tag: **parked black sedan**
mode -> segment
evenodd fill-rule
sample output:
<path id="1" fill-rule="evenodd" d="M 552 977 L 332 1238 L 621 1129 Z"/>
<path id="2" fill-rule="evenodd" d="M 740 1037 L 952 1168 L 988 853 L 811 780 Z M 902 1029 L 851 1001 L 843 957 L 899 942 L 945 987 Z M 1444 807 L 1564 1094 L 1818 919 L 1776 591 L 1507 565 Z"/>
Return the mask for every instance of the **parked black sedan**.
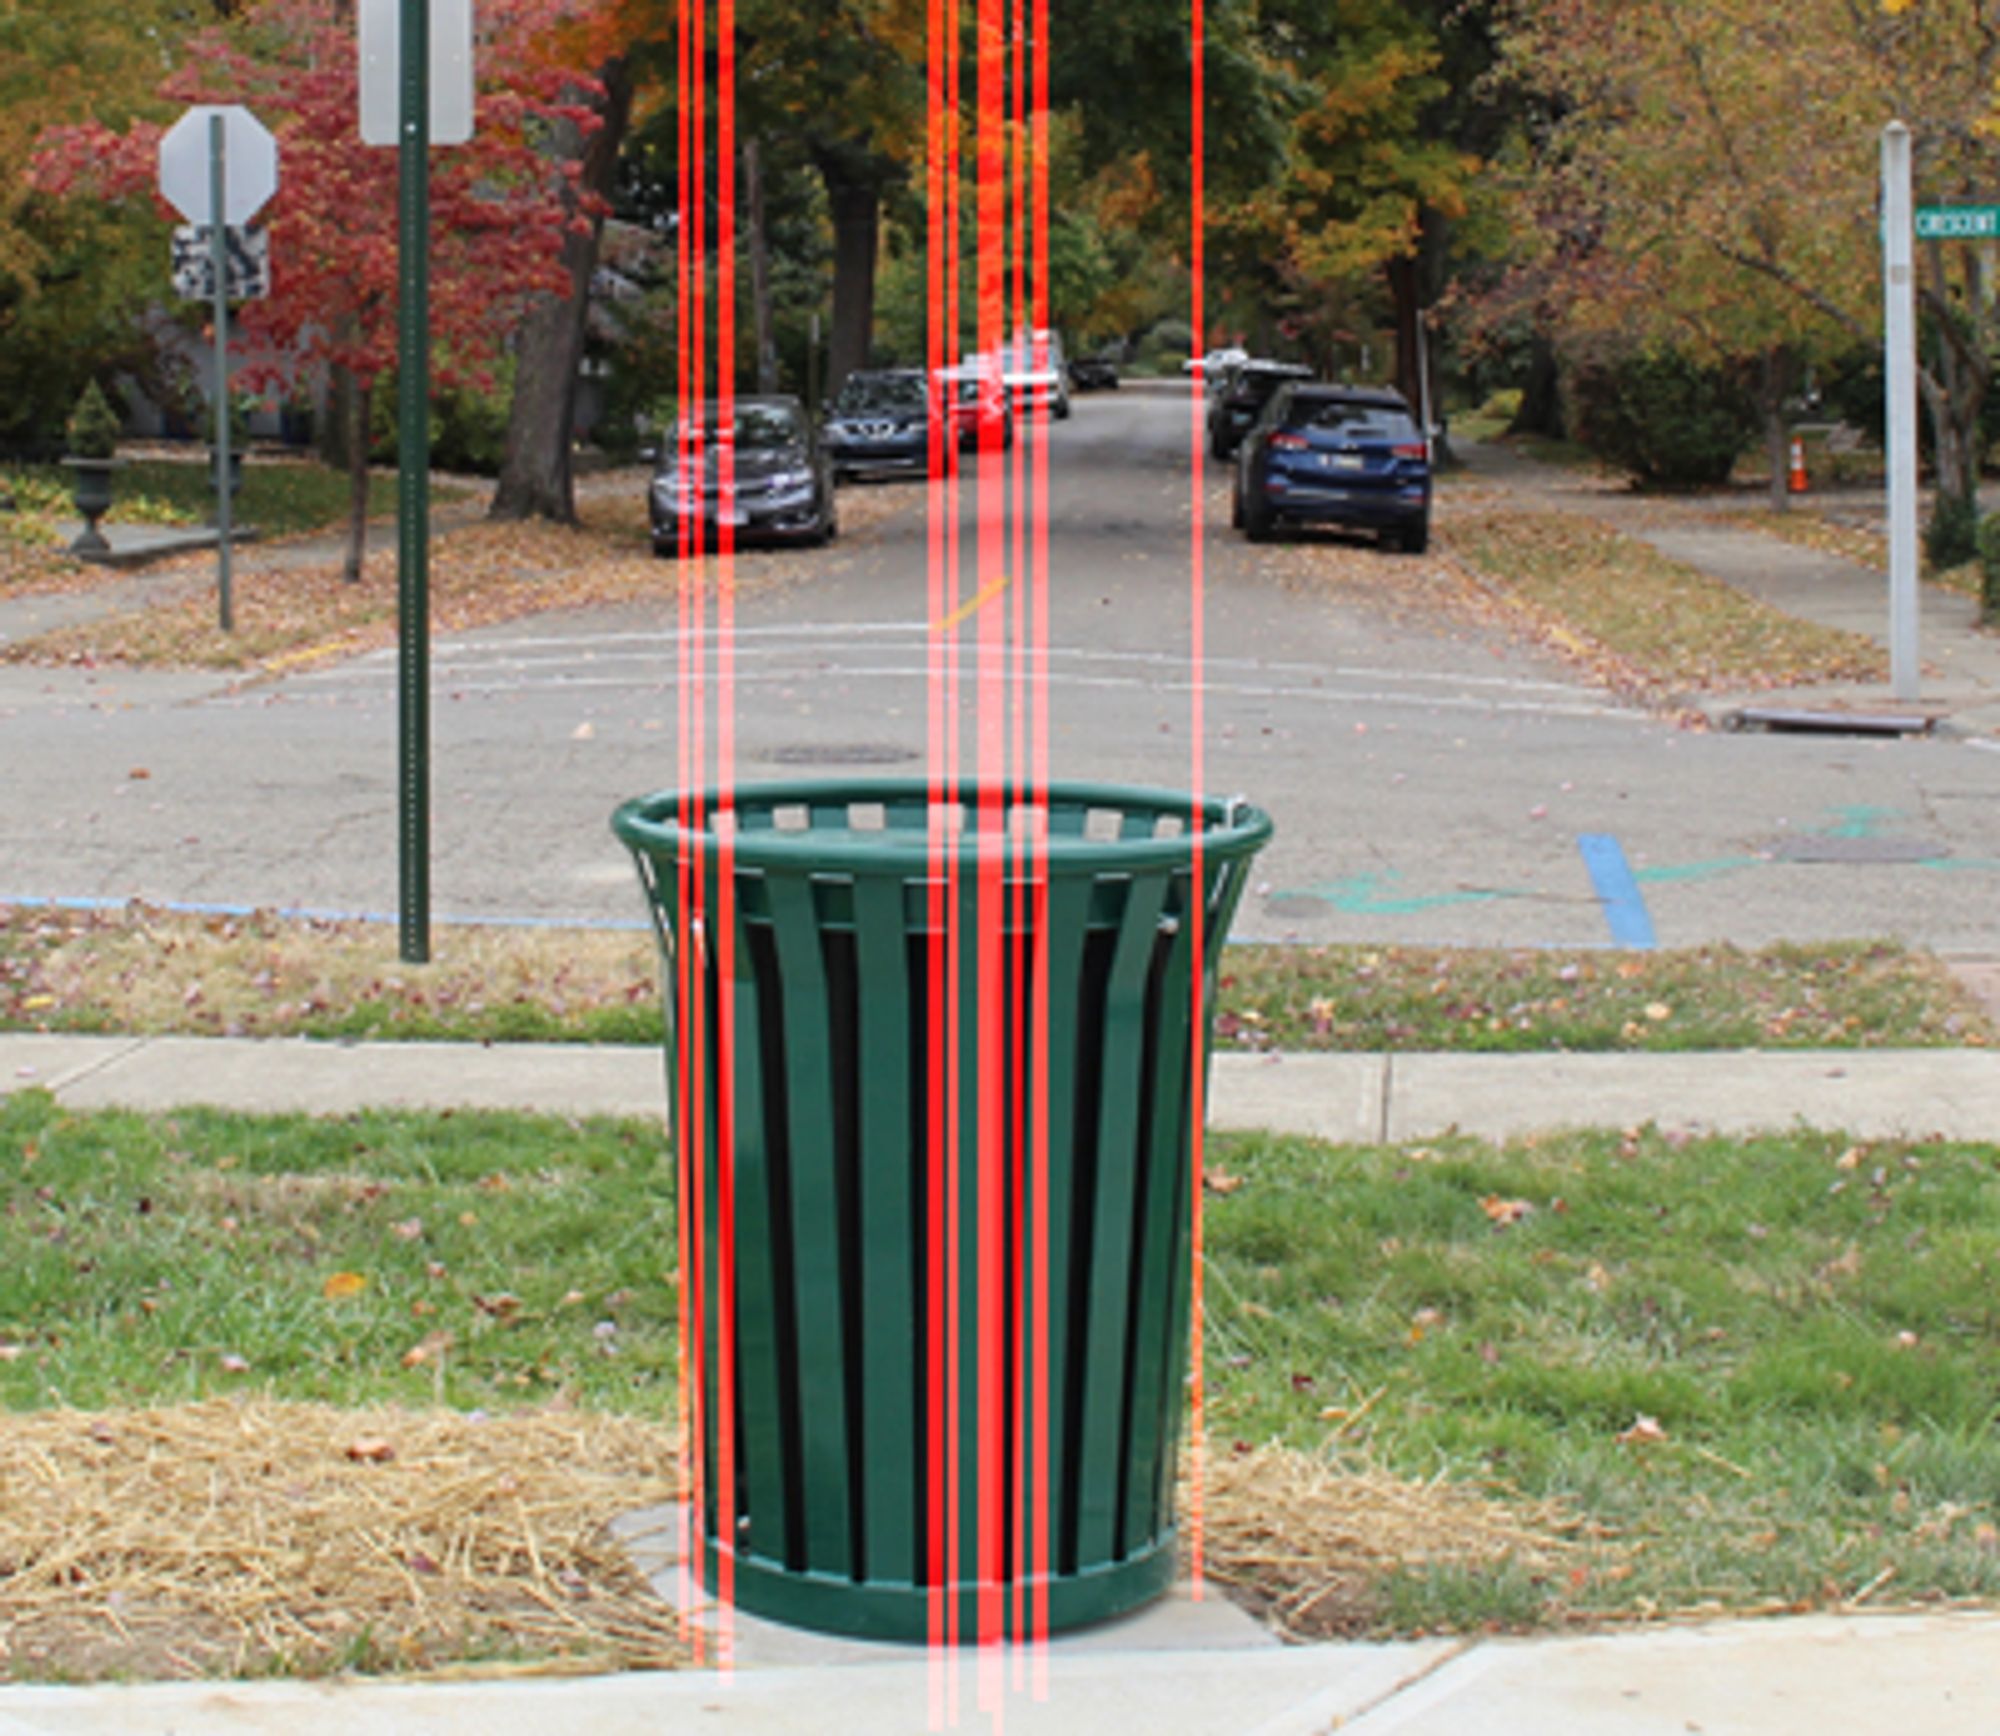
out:
<path id="1" fill-rule="evenodd" d="M 1074 357 L 1068 364 L 1070 384 L 1074 390 L 1083 391 L 1118 388 L 1119 382 L 1117 359 L 1111 354 L 1103 353 L 1098 355 Z"/>
<path id="2" fill-rule="evenodd" d="M 1302 365 L 1253 357 L 1232 365 L 1208 405 L 1207 420 L 1210 451 L 1216 459 L 1231 457 L 1274 391 L 1288 380 L 1310 379 L 1311 369 Z"/>
<path id="3" fill-rule="evenodd" d="M 1408 553 L 1421 553 L 1428 545 L 1432 483 L 1428 444 L 1412 419 L 1406 400 L 1394 390 L 1292 382 L 1279 387 L 1240 446 L 1232 503 L 1232 523 L 1252 541 L 1266 540 L 1280 523 L 1325 525 L 1377 531 L 1388 542 Z"/>
<path id="4" fill-rule="evenodd" d="M 701 547 L 713 550 L 720 527 L 729 525 L 740 539 L 822 544 L 838 533 L 832 467 L 819 435 L 798 399 L 787 395 L 736 398 L 731 418 L 723 418 L 716 403 L 703 404 L 682 421 L 660 453 L 648 496 L 654 551 L 663 557 L 680 553 L 686 534 L 699 524 Z"/>
<path id="5" fill-rule="evenodd" d="M 847 377 L 828 412 L 823 433 L 836 480 L 862 476 L 927 475 L 929 464 L 930 397 L 922 369 L 856 371 Z"/>

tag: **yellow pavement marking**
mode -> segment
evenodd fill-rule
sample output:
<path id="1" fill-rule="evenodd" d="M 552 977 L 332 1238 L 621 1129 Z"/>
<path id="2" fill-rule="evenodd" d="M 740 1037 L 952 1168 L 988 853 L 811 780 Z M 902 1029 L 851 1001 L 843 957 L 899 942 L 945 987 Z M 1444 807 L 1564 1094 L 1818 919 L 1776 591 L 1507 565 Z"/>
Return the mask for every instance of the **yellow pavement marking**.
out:
<path id="1" fill-rule="evenodd" d="M 934 631 L 942 633 L 950 630 L 1002 592 L 1009 582 L 1006 575 L 1002 574 L 986 586 L 952 613 L 936 624 Z"/>
<path id="2" fill-rule="evenodd" d="M 279 654 L 263 659 L 263 666 L 272 669 L 308 662 L 335 655 L 352 648 L 348 639 L 338 639 L 293 651 Z"/>

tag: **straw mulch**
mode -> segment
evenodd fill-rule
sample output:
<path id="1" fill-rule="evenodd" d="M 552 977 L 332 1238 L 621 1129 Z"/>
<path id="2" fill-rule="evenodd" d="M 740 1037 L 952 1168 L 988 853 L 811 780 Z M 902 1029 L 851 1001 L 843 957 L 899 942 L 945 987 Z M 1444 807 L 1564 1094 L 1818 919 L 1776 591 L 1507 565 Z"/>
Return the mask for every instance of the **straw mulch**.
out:
<path id="1" fill-rule="evenodd" d="M 677 1619 L 604 1532 L 611 1518 L 675 1494 L 674 1440 L 662 1425 L 566 1411 L 477 1416 L 219 1400 L 163 1409 L 94 1414 L 65 1411 L 0 1416 L 0 1679 L 194 1676 L 343 1669 L 434 1669 L 455 1664 L 541 1669 L 670 1667 L 684 1660 Z"/>
<path id="2" fill-rule="evenodd" d="M 1577 1518 L 1554 1503 L 1502 1504 L 1460 1484 L 1405 1481 L 1373 1467 L 1269 1446 L 1248 1452 L 1214 1454 L 1205 1469 L 1203 1500 L 1203 1571 L 1291 1639 L 1350 1637 L 1378 1627 L 1373 1588 L 1391 1570 L 1432 1567 L 1478 1570 L 1512 1563 L 1535 1574 L 1557 1573 L 1582 1551 Z"/>

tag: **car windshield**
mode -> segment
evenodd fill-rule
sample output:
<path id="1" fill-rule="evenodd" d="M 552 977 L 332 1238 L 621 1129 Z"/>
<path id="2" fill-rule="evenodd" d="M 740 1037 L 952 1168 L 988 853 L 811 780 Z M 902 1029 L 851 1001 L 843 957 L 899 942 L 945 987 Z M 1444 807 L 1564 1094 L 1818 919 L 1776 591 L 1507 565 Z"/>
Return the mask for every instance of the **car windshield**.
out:
<path id="1" fill-rule="evenodd" d="M 1337 434 L 1349 439 L 1403 442 L 1416 440 L 1415 427 L 1405 413 L 1391 406 L 1340 400 L 1294 399 L 1287 421 L 1289 426 Z"/>
<path id="2" fill-rule="evenodd" d="M 844 414 L 861 414 L 875 412 L 922 412 L 926 407 L 926 395 L 921 380 L 908 376 L 875 376 L 871 377 L 851 377 L 843 386 L 836 400 L 836 408 Z"/>
<path id="3" fill-rule="evenodd" d="M 740 404 L 736 407 L 733 425 L 722 423 L 712 407 L 698 424 L 692 419 L 683 422 L 677 436 L 684 441 L 699 438 L 705 443 L 732 443 L 739 449 L 775 449 L 798 443 L 802 437 L 801 426 L 795 413 L 788 406 L 765 404 Z"/>

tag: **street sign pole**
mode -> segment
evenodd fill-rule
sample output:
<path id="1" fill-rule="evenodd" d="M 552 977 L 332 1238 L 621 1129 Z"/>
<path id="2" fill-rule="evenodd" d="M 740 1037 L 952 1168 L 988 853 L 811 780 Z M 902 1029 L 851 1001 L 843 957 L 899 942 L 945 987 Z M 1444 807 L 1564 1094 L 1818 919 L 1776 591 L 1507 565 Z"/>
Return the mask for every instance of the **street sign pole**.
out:
<path id="1" fill-rule="evenodd" d="M 400 0 L 398 475 L 399 681 L 401 959 L 407 963 L 429 961 L 429 866 L 428 411 L 429 49 L 426 0 Z"/>
<path id="2" fill-rule="evenodd" d="M 227 154 L 225 117 L 217 111 L 208 117 L 211 224 L 211 256 L 214 275 L 213 312 L 215 369 L 214 424 L 216 515 L 218 534 L 218 595 L 220 631 L 233 632 L 231 555 L 232 521 L 229 392 L 227 349 L 228 319 L 226 229 Z"/>
<path id="3" fill-rule="evenodd" d="M 1918 633 L 1917 402 L 1911 134 L 1904 123 L 1894 120 L 1882 130 L 1881 151 L 1885 314 L 1885 360 L 1889 534 L 1889 629 L 1892 691 L 1897 702 L 1910 703 L 1919 699 Z"/>

